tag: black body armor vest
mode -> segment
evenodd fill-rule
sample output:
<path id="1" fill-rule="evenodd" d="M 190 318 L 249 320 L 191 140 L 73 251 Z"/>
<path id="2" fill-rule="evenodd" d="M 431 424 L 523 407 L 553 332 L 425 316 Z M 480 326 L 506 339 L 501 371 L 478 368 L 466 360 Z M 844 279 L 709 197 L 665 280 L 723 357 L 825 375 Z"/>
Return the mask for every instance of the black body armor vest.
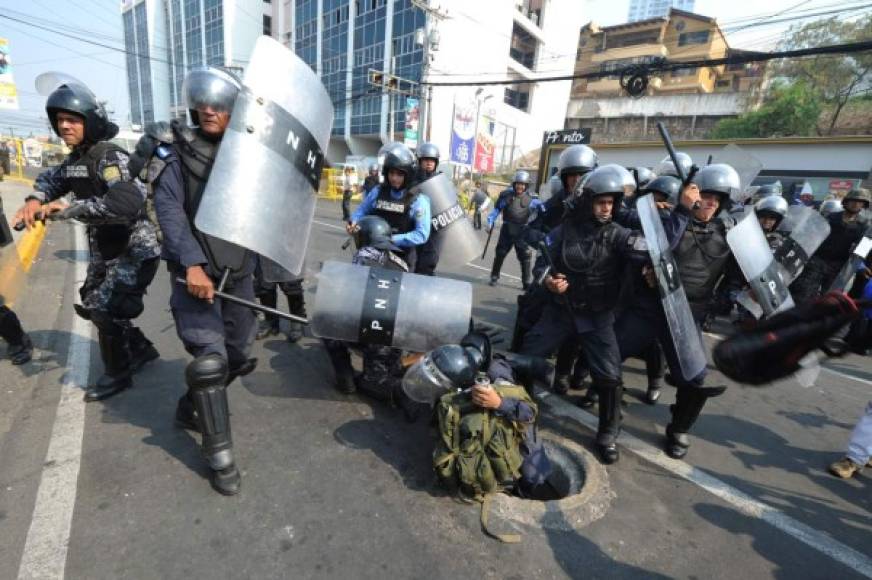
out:
<path id="1" fill-rule="evenodd" d="M 852 246 L 862 238 L 868 223 L 861 215 L 854 222 L 846 223 L 843 218 L 843 212 L 828 215 L 831 230 L 829 235 L 816 252 L 816 256 L 826 261 L 840 264 L 848 259 Z"/>
<path id="2" fill-rule="evenodd" d="M 526 192 L 520 195 L 512 193 L 507 196 L 507 203 L 503 211 L 503 219 L 507 222 L 513 224 L 522 225 L 526 224 L 530 216 L 530 211 L 529 207 L 533 198 Z"/>
<path id="3" fill-rule="evenodd" d="M 378 216 L 386 220 L 391 227 L 393 234 L 398 234 L 410 232 L 415 228 L 415 222 L 414 218 L 410 216 L 410 209 L 417 196 L 406 191 L 405 195 L 399 200 L 394 199 L 391 195 L 389 186 L 380 187 L 378 195 L 374 201 L 372 215 Z"/>
<path id="4" fill-rule="evenodd" d="M 95 197 L 102 197 L 108 192 L 104 182 L 99 179 L 98 172 L 98 165 L 107 152 L 114 151 L 126 154 L 124 149 L 113 143 L 106 141 L 101 141 L 88 148 L 84 152 L 72 154 L 69 163 L 62 168 L 62 176 L 66 184 L 77 200 L 84 200 Z M 91 226 L 101 257 L 107 260 L 116 258 L 126 249 L 129 239 L 132 224 L 102 224 Z"/>
<path id="5" fill-rule="evenodd" d="M 232 269 L 230 279 L 239 279 L 251 274 L 254 267 L 253 254 L 244 248 L 198 231 L 193 223 L 207 183 L 218 148 L 218 142 L 209 141 L 194 131 L 174 121 L 172 126 L 174 135 L 173 148 L 180 161 L 185 190 L 185 210 L 191 229 L 201 246 L 208 261 L 207 272 L 212 278 L 219 280 L 227 268 Z"/>
<path id="6" fill-rule="evenodd" d="M 575 309 L 596 312 L 611 310 L 616 306 L 620 291 L 620 281 L 623 261 L 614 249 L 621 228 L 613 222 L 600 226 L 589 223 L 579 225 L 571 222 L 564 222 L 563 244 L 561 249 L 562 267 L 569 283 L 568 297 Z"/>
<path id="7" fill-rule="evenodd" d="M 722 221 L 716 218 L 706 223 L 691 220 L 681 239 L 675 254 L 680 277 L 689 302 L 706 303 L 711 298 L 716 285 L 723 273 L 731 254 L 726 238 L 726 227 Z"/>

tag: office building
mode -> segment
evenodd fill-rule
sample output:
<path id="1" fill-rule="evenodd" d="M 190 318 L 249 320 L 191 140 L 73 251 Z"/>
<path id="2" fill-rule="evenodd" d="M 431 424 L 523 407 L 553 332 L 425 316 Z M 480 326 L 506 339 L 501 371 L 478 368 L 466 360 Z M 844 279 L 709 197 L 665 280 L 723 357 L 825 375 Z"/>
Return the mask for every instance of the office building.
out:
<path id="1" fill-rule="evenodd" d="M 630 0 L 630 5 L 627 19 L 630 22 L 664 16 L 667 14 L 670 8 L 674 8 L 690 12 L 694 10 L 695 0 Z"/>

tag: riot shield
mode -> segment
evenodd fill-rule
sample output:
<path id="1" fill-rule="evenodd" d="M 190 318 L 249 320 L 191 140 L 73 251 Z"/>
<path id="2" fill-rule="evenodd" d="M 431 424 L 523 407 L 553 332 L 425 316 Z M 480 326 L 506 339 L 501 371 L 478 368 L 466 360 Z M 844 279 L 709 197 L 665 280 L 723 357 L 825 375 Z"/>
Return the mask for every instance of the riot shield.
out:
<path id="1" fill-rule="evenodd" d="M 481 243 L 464 210 L 459 203 L 456 190 L 451 182 L 445 174 L 439 173 L 415 186 L 415 190 L 425 195 L 430 199 L 431 209 L 431 235 L 442 264 L 453 265 L 463 265 L 476 257 L 481 252 Z"/>
<path id="2" fill-rule="evenodd" d="M 762 163 L 755 157 L 739 147 L 733 144 L 729 144 L 713 156 L 713 163 L 724 163 L 734 167 L 740 178 L 740 188 L 732 202 L 737 203 L 742 201 L 742 197 L 747 195 L 746 191 L 750 188 L 752 183 L 762 169 Z"/>
<path id="3" fill-rule="evenodd" d="M 363 344 L 377 344 L 421 352 L 446 344 L 457 343 L 468 331 L 472 308 L 472 286 L 467 282 L 429 276 L 411 274 L 371 267 L 327 261 L 319 275 L 314 308 L 310 321 L 313 334 L 321 338 L 328 338 Z"/>
<path id="4" fill-rule="evenodd" d="M 443 395 L 455 388 L 451 380 L 442 373 L 432 361 L 431 353 L 429 351 L 407 370 L 402 381 L 402 389 L 409 398 L 419 403 L 425 403 L 432 406 Z"/>
<path id="5" fill-rule="evenodd" d="M 35 80 L 35 87 L 38 93 L 43 96 L 48 96 L 60 86 L 66 84 L 74 84 L 88 87 L 85 83 L 74 77 L 66 73 L 55 71 L 51 71 L 39 74 Z"/>
<path id="6" fill-rule="evenodd" d="M 846 292 L 851 285 L 858 269 L 863 265 L 872 247 L 872 226 L 867 227 L 863 238 L 857 243 L 850 256 L 831 285 L 828 291 Z"/>
<path id="7" fill-rule="evenodd" d="M 202 232 L 246 248 L 277 262 L 283 268 L 297 275 L 301 271 L 314 212 L 323 159 L 333 119 L 333 108 L 328 94 L 315 73 L 292 52 L 270 37 L 262 36 L 257 40 L 243 79 L 243 88 L 236 101 L 195 219 L 195 226 Z"/>
<path id="8" fill-rule="evenodd" d="M 678 268 L 673 256 L 655 204 L 653 195 L 646 195 L 638 198 L 636 207 L 648 247 L 649 254 L 654 267 L 663 308 L 681 368 L 681 373 L 685 380 L 690 380 L 699 375 L 706 367 L 705 349 L 691 312 L 686 295 L 678 274 Z"/>
<path id="9" fill-rule="evenodd" d="M 809 207 L 801 205 L 789 206 L 787 215 L 783 218 L 778 227 L 778 231 L 784 235 L 784 242 L 774 251 L 774 256 L 781 268 L 782 280 L 789 285 L 801 273 L 802 269 L 809 259 L 828 236 L 830 232 L 830 225 L 826 218 Z"/>
<path id="10" fill-rule="evenodd" d="M 728 232 L 726 238 L 732 252 L 752 290 L 756 301 L 766 316 L 791 308 L 794 304 L 786 283 L 782 277 L 768 242 L 756 216 L 756 212 L 751 208 L 744 218 Z"/>

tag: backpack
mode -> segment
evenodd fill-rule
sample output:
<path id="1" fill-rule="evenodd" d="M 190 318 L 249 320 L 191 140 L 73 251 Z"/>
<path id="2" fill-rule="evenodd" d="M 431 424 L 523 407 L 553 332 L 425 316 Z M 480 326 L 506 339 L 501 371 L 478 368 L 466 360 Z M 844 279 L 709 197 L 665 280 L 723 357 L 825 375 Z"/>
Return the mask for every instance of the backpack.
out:
<path id="1" fill-rule="evenodd" d="M 488 530 L 487 515 L 490 499 L 493 495 L 511 488 L 520 476 L 520 468 L 523 462 L 520 446 L 523 441 L 526 425 L 497 415 L 473 404 L 469 392 L 448 392 L 440 398 L 436 408 L 438 435 L 433 457 L 433 466 L 441 484 L 462 499 L 476 501 L 482 503 L 481 518 L 482 526 L 486 533 L 504 542 L 513 543 L 520 541 L 520 537 L 516 535 L 495 534 Z M 510 384 L 496 384 L 492 387 L 502 396 L 522 400 L 533 409 L 534 416 L 538 416 L 538 409 L 524 387 Z"/>

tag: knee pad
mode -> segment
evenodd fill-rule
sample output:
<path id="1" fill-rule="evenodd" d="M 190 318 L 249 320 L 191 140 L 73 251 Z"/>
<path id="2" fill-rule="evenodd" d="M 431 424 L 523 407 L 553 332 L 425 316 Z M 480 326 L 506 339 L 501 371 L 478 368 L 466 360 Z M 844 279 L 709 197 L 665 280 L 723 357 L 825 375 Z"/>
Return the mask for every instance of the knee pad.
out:
<path id="1" fill-rule="evenodd" d="M 219 386 L 224 386 L 228 373 L 228 364 L 225 358 L 217 354 L 207 354 L 196 358 L 187 365 L 185 373 L 187 385 L 192 389 L 202 389 Z"/>

